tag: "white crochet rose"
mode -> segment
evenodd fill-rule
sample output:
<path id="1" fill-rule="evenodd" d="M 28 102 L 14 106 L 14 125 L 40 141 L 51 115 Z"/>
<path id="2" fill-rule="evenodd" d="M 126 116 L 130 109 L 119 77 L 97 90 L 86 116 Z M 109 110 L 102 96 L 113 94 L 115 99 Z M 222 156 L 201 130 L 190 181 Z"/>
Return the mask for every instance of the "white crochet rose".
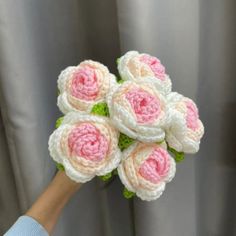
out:
<path id="1" fill-rule="evenodd" d="M 171 81 L 169 77 L 166 73 L 165 71 L 165 67 L 161 64 L 160 60 L 155 57 L 151 56 L 148 54 L 140 54 L 136 51 L 129 51 L 120 58 L 118 60 L 118 70 L 122 79 L 127 80 L 133 80 L 135 81 L 144 79 L 145 80 L 152 83 L 161 93 L 166 94 L 170 93 L 171 91 L 172 85 Z"/>
<path id="2" fill-rule="evenodd" d="M 92 115 L 80 114 L 77 112 L 71 112 L 65 116 L 60 127 L 53 132 L 49 139 L 49 148 L 50 154 L 54 160 L 64 166 L 66 174 L 74 181 L 82 183 L 89 181 L 96 175 L 101 176 L 109 173 L 119 165 L 121 154 L 118 145 L 118 133 L 107 118 Z"/>
<path id="3" fill-rule="evenodd" d="M 170 122 L 167 126 L 166 131 L 166 140 L 169 146 L 179 152 L 190 153 L 195 153 L 199 150 L 200 140 L 204 133 L 204 126 L 199 118 L 198 111 L 196 104 L 190 99 L 176 92 L 171 92 L 167 97 L 169 116 L 171 117 Z"/>
<path id="4" fill-rule="evenodd" d="M 167 119 L 166 112 L 166 105 L 165 98 L 150 84 L 139 81 L 140 82 L 128 81 L 124 81 L 121 85 L 113 86 L 110 91 L 107 97 L 107 103 L 109 108 L 110 116 L 114 125 L 123 133 L 132 138 L 137 139 L 143 142 L 158 142 L 163 140 L 165 136 L 164 127 Z"/>
<path id="5" fill-rule="evenodd" d="M 115 76 L 109 72 L 108 68 L 101 63 L 90 60 L 85 60 L 77 66 L 71 66 L 63 70 L 59 76 L 58 82 L 58 86 L 60 93 L 58 97 L 57 103 L 60 110 L 65 114 L 71 111 L 78 111 L 86 113 L 90 112 L 94 104 L 99 102 L 103 102 L 107 93 L 109 89 L 116 81 Z"/>
<path id="6" fill-rule="evenodd" d="M 143 200 L 149 201 L 154 200 L 160 197 L 163 192 L 165 188 L 166 183 L 171 181 L 175 174 L 176 169 L 176 165 L 174 160 L 167 152 L 165 144 L 154 144 L 135 143 L 123 152 L 122 161 L 118 167 L 118 174 L 122 182 L 128 190 L 135 193 L 139 197 Z"/>

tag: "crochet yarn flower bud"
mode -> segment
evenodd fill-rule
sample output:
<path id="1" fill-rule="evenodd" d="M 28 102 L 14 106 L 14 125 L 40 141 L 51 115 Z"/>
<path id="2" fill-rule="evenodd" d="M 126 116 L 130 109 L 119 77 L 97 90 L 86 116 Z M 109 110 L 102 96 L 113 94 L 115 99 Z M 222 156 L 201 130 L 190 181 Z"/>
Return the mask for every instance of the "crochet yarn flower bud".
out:
<path id="1" fill-rule="evenodd" d="M 101 176 L 109 173 L 119 165 L 121 154 L 118 145 L 118 132 L 110 123 L 109 119 L 92 115 L 81 114 L 77 112 L 71 112 L 66 115 L 58 129 L 53 132 L 49 139 L 49 148 L 50 154 L 55 161 L 63 165 L 66 173 L 72 180 L 82 183 L 89 181 L 96 175 Z"/>
<path id="2" fill-rule="evenodd" d="M 166 149 L 166 145 L 153 144 L 135 143 L 123 152 L 122 162 L 118 167 L 118 174 L 122 182 L 128 191 L 135 193 L 139 197 L 143 200 L 151 201 L 156 199 L 160 197 L 163 192 L 165 188 L 166 183 L 171 181 L 175 174 L 176 169 L 176 165 L 174 160 L 169 154 Z"/>
<path id="3" fill-rule="evenodd" d="M 195 153 L 199 150 L 200 140 L 204 133 L 204 126 L 199 118 L 198 109 L 195 103 L 190 99 L 176 92 L 172 92 L 167 96 L 167 100 L 169 108 L 169 116 L 171 117 L 170 122 L 167 126 L 166 133 L 166 140 L 169 146 L 179 152 L 191 153 L 191 154 Z"/>
<path id="4" fill-rule="evenodd" d="M 138 81 L 143 79 L 153 84 L 161 93 L 166 94 L 170 93 L 171 91 L 172 85 L 171 81 L 169 77 L 166 73 L 165 71 L 165 67 L 161 64 L 160 60 L 155 57 L 151 56 L 148 54 L 140 54 L 136 51 L 129 51 L 124 55 L 120 58 L 118 60 L 118 70 L 122 79 L 125 80 L 131 80 Z"/>
<path id="5" fill-rule="evenodd" d="M 90 60 L 85 60 L 77 66 L 71 66 L 62 71 L 59 77 L 58 82 L 58 86 L 60 93 L 58 97 L 57 103 L 60 110 L 65 114 L 71 111 L 78 111 L 86 113 L 89 113 L 94 105 L 99 102 L 103 102 L 108 91 L 110 86 L 116 82 L 115 76 L 109 72 L 108 68 L 100 63 Z"/>
<path id="6" fill-rule="evenodd" d="M 107 103 L 109 108 L 110 116 L 114 124 L 121 132 L 134 139 L 137 139 L 144 142 L 156 142 L 163 141 L 165 134 L 163 127 L 164 127 L 166 120 L 166 104 L 165 99 L 151 84 L 140 82 L 126 81 L 120 85 L 114 86 L 110 91 L 107 97 Z"/>

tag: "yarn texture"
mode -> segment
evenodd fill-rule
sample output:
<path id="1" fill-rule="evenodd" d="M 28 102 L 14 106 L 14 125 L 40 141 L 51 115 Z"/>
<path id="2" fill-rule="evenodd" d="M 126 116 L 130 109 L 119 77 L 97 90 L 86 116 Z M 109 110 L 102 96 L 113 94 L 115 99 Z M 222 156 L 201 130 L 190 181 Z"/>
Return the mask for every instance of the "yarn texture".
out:
<path id="1" fill-rule="evenodd" d="M 137 81 L 144 80 L 151 83 L 157 88 L 160 93 L 166 94 L 170 93 L 172 88 L 172 84 L 170 79 L 168 75 L 166 73 L 165 68 L 161 63 L 159 59 L 148 54 L 140 53 L 136 51 L 130 51 L 125 54 L 117 61 L 118 65 L 118 70 L 123 80 L 128 80 Z"/>
<path id="2" fill-rule="evenodd" d="M 60 110 L 65 114 L 71 111 L 77 111 L 85 113 L 90 113 L 92 107 L 97 103 L 105 101 L 105 97 L 109 89 L 116 81 L 115 76 L 109 72 L 108 68 L 101 63 L 90 60 L 86 60 L 81 63 L 77 66 L 72 66 L 68 67 L 60 73 L 58 81 L 58 86 L 60 93 L 58 97 L 57 104 Z"/>
<path id="3" fill-rule="evenodd" d="M 58 169 L 65 172 L 69 178 L 80 183 L 88 182 L 97 176 L 108 185 L 118 176 L 124 186 L 123 191 L 123 196 L 128 199 L 136 196 L 143 200 L 148 201 L 158 199 L 162 194 L 167 184 L 174 178 L 176 170 L 176 164 L 183 161 L 186 153 L 193 154 L 199 150 L 201 139 L 204 133 L 204 127 L 199 117 L 199 111 L 194 101 L 172 90 L 172 82 L 164 66 L 158 58 L 148 54 L 135 51 L 129 51 L 116 60 L 119 75 L 115 76 L 110 72 L 106 66 L 96 61 L 86 60 L 75 66 L 70 66 L 61 72 L 58 79 L 58 92 L 57 104 L 64 116 L 57 119 L 56 124 L 56 129 L 49 138 L 48 144 L 50 155 L 56 163 Z"/>
<path id="4" fill-rule="evenodd" d="M 104 102 L 100 102 L 102 103 L 98 103 L 93 106 L 91 110 L 91 113 L 97 115 L 105 116 L 109 116 L 109 110 L 107 104 Z"/>
<path id="5" fill-rule="evenodd" d="M 107 97 L 107 102 L 109 109 L 111 119 L 114 125 L 120 131 L 128 136 L 133 139 L 137 139 L 143 142 L 158 142 L 164 140 L 165 134 L 164 127 L 168 119 L 167 114 L 166 101 L 163 95 L 161 94 L 154 88 L 149 83 L 129 81 L 125 81 L 125 82 L 119 85 L 112 87 Z"/>
<path id="6" fill-rule="evenodd" d="M 118 145 L 121 150 L 122 151 L 129 147 L 131 145 L 135 142 L 135 140 L 122 133 L 120 133 Z"/>
<path id="7" fill-rule="evenodd" d="M 104 117 L 93 116 L 91 115 L 80 114 L 76 112 L 71 112 L 66 115 L 58 129 L 55 130 L 49 139 L 49 148 L 50 154 L 55 161 L 63 165 L 68 176 L 76 182 L 84 183 L 90 180 L 97 175 L 99 176 L 108 174 L 117 167 L 120 161 L 121 155 L 118 145 L 118 132 L 113 127 L 108 119 Z"/>
<path id="8" fill-rule="evenodd" d="M 156 199 L 160 197 L 163 192 L 165 188 L 166 183 L 171 181 L 175 175 L 176 167 L 174 159 L 167 152 L 165 144 L 157 145 L 159 144 L 153 144 L 135 143 L 123 152 L 122 157 L 122 161 L 118 168 L 118 173 L 122 183 L 123 183 L 127 190 L 134 193 L 143 200 L 151 201 Z"/>
<path id="9" fill-rule="evenodd" d="M 166 127 L 166 140 L 169 146 L 179 152 L 189 153 L 191 154 L 196 153 L 199 149 L 200 141 L 204 133 L 204 127 L 199 117 L 198 110 L 196 105 L 191 99 L 184 96 L 176 92 L 172 92 L 167 96 L 167 100 L 169 108 L 168 113 L 169 111 L 169 117 L 171 117 L 170 123 Z"/>

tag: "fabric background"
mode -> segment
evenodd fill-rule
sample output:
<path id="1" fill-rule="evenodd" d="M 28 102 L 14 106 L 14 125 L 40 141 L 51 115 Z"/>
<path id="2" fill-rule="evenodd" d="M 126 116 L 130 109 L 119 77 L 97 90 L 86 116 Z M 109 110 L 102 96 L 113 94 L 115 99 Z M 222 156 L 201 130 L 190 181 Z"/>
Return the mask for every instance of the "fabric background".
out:
<path id="1" fill-rule="evenodd" d="M 19 215 L 24 213 L 49 182 L 55 173 L 55 167 L 49 156 L 47 146 L 48 137 L 53 130 L 55 121 L 61 115 L 56 105 L 56 80 L 60 71 L 70 65 L 75 65 L 85 58 L 101 61 L 116 73 L 115 58 L 129 50 L 137 50 L 155 55 L 161 59 L 173 81 L 173 89 L 178 91 L 192 98 L 197 102 L 206 131 L 199 154 L 192 156 L 187 156 L 185 162 L 178 164 L 176 177 L 159 200 L 149 203 L 136 199 L 129 201 L 124 200 L 121 193 L 122 186 L 117 179 L 109 188 L 104 188 L 101 182 L 96 179 L 85 185 L 66 207 L 56 228 L 54 235 L 119 236 L 217 236 L 236 235 L 236 184 L 235 126 L 236 114 L 236 84 L 234 72 L 236 56 L 235 0 L 177 0 L 173 1 L 161 0 L 86 0 L 43 0 L 39 1 L 27 0 L 16 1 L 12 0 L 0 0 L 0 140 L 0 234 L 6 231 Z"/>

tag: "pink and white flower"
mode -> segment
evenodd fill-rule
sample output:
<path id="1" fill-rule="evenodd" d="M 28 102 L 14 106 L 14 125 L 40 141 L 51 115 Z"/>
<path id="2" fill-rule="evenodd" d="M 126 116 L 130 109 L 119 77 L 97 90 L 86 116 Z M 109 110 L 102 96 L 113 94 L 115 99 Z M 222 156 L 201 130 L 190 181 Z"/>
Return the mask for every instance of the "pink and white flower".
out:
<path id="1" fill-rule="evenodd" d="M 50 154 L 55 161 L 62 164 L 64 167 L 67 175 L 74 181 L 82 183 L 89 181 L 96 175 L 101 176 L 109 173 L 119 165 L 121 154 L 118 145 L 118 131 L 113 127 L 108 119 L 104 117 L 100 117 L 92 115 L 80 114 L 77 112 L 69 112 L 64 118 L 61 125 L 52 134 L 49 139 L 49 148 Z"/>
<path id="2" fill-rule="evenodd" d="M 157 91 L 151 84 L 142 82 L 126 81 L 120 85 L 115 86 L 111 89 L 107 97 L 107 103 L 109 108 L 110 116 L 114 125 L 123 133 L 134 139 L 137 139 L 143 142 L 153 142 L 162 141 L 165 136 L 164 128 L 166 121 L 166 106 L 165 99 L 162 94 Z"/>
<path id="3" fill-rule="evenodd" d="M 196 153 L 199 149 L 200 141 L 204 133 L 204 126 L 199 118 L 198 109 L 195 103 L 191 99 L 184 96 L 176 92 L 172 92 L 167 96 L 167 100 L 169 108 L 169 116 L 171 117 L 170 122 L 167 126 L 166 131 L 166 140 L 169 146 L 179 152 L 192 153 Z"/>
<path id="4" fill-rule="evenodd" d="M 71 111 L 78 111 L 86 113 L 90 112 L 94 104 L 99 102 L 103 102 L 107 93 L 109 89 L 116 81 L 115 76 L 109 72 L 108 68 L 100 63 L 90 60 L 86 60 L 81 63 L 77 66 L 71 66 L 62 71 L 59 77 L 58 82 L 58 86 L 60 93 L 58 97 L 57 103 L 60 110 L 65 114 Z"/>
<path id="5" fill-rule="evenodd" d="M 120 58 L 118 60 L 118 70 L 122 79 L 127 80 L 131 80 L 138 81 L 143 79 L 149 82 L 153 83 L 153 84 L 161 93 L 166 94 L 170 93 L 171 91 L 172 85 L 171 81 L 169 77 L 166 73 L 165 68 L 161 63 L 159 59 L 148 54 L 140 54 L 136 51 L 129 51 L 124 55 Z"/>
<path id="6" fill-rule="evenodd" d="M 123 152 L 122 161 L 118 167 L 118 173 L 121 181 L 129 191 L 136 193 L 137 196 L 144 200 L 150 201 L 159 198 L 163 192 L 165 188 L 166 183 L 171 181 L 175 174 L 176 169 L 176 165 L 174 160 L 169 154 L 166 149 L 165 143 L 161 144 L 154 144 L 156 143 L 149 144 L 139 143 L 135 143 Z"/>

